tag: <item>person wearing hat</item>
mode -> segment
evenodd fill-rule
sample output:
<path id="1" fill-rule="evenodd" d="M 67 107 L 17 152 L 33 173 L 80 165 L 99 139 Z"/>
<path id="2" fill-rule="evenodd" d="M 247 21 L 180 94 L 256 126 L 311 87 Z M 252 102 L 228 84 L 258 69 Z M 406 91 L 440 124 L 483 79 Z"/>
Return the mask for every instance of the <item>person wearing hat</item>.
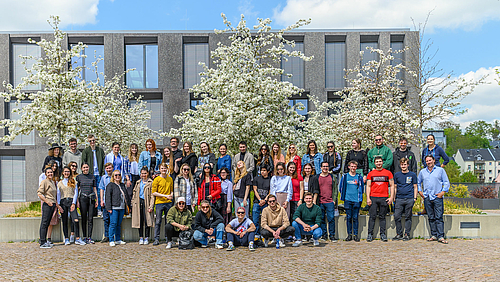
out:
<path id="1" fill-rule="evenodd" d="M 166 230 L 167 244 L 166 248 L 169 249 L 172 247 L 172 240 L 173 236 L 178 237 L 181 231 L 186 231 L 193 232 L 191 228 L 192 220 L 192 216 L 191 212 L 187 209 L 186 205 L 186 201 L 185 197 L 178 197 L 176 200 L 176 205 L 169 209 L 167 216 L 167 223 L 165 228 Z"/>
<path id="2" fill-rule="evenodd" d="M 237 218 L 233 219 L 225 228 L 227 235 L 228 246 L 227 251 L 231 251 L 235 249 L 235 245 L 244 246 L 248 246 L 250 251 L 254 251 L 254 240 L 256 228 L 254 224 L 250 219 L 245 216 L 246 212 L 244 207 L 239 206 L 236 211 Z"/>
<path id="3" fill-rule="evenodd" d="M 48 165 L 51 160 L 53 160 L 57 163 L 59 172 L 62 168 L 62 159 L 63 151 L 61 145 L 60 147 L 58 143 L 53 143 L 51 147 L 48 150 L 48 155 L 45 159 L 42 168 L 42 172 L 44 172 L 45 167 Z"/>

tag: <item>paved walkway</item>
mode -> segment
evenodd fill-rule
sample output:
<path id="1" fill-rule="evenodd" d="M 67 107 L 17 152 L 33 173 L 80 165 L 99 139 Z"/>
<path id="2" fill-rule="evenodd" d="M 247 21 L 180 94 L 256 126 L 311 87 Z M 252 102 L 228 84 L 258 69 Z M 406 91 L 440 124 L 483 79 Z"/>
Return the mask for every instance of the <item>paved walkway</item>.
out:
<path id="1" fill-rule="evenodd" d="M 500 277 L 500 240 L 466 240 L 460 239 L 450 240 L 450 244 L 446 245 L 415 239 L 408 242 L 382 242 L 377 240 L 371 243 L 365 241 L 330 243 L 315 247 L 305 244 L 298 248 L 287 247 L 278 250 L 273 246 L 266 249 L 261 248 L 252 253 L 241 247 L 232 252 L 212 248 L 189 250 L 165 249 L 165 243 L 158 246 L 142 246 L 130 242 L 124 246 L 110 247 L 106 244 L 98 243 L 86 246 L 65 246 L 58 244 L 52 249 L 45 250 L 39 249 L 37 243 L 0 243 L 0 280 L 18 281 L 23 280 L 56 280 L 71 279 L 81 281 L 91 280 L 118 281 L 144 281 L 148 280 L 167 281 L 193 280 L 216 281 L 332 281 L 336 280 L 417 281 L 498 281 Z"/>

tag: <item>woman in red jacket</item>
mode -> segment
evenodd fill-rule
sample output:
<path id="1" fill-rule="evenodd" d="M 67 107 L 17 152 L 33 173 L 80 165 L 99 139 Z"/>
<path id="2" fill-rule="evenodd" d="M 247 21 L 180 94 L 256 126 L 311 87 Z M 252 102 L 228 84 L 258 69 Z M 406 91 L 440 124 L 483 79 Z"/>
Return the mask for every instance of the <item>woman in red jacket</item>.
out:
<path id="1" fill-rule="evenodd" d="M 200 177 L 201 184 L 199 185 L 198 192 L 198 206 L 202 200 L 206 200 L 210 202 L 212 207 L 217 210 L 221 214 L 223 206 L 220 202 L 221 196 L 220 197 L 221 191 L 221 180 L 214 174 L 212 174 L 212 169 L 209 163 L 208 163 L 203 166 L 203 173 Z"/>

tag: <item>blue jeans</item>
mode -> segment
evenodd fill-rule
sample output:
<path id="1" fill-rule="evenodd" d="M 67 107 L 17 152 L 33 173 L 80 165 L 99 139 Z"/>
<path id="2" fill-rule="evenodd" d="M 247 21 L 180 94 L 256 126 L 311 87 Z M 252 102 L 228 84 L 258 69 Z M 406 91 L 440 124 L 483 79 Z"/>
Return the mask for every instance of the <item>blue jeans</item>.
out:
<path id="1" fill-rule="evenodd" d="M 167 222 L 167 214 L 169 210 L 173 205 L 172 201 L 171 203 L 166 203 L 156 204 L 155 206 L 156 212 L 155 223 L 154 232 L 155 240 L 159 240 L 160 238 L 160 232 L 162 217 L 164 213 L 165 215 L 165 227 L 164 225 L 165 231 L 165 236 L 167 236 L 167 226 L 166 228 Z"/>
<path id="2" fill-rule="evenodd" d="M 312 235 L 313 237 L 313 239 L 317 240 L 322 236 L 323 232 L 321 227 L 317 228 L 312 231 L 304 231 L 304 230 L 303 226 L 295 221 L 294 222 L 293 220 L 292 225 L 295 229 L 295 236 L 296 240 L 301 240 L 301 236 L 304 235 Z M 314 225 L 310 225 L 311 227 Z"/>
<path id="3" fill-rule="evenodd" d="M 255 234 L 255 232 L 249 232 L 251 233 L 247 233 L 241 238 L 238 236 L 232 233 L 227 233 L 227 241 L 229 242 L 233 242 L 234 246 L 248 246 L 249 244 L 249 242 L 254 242 Z"/>
<path id="4" fill-rule="evenodd" d="M 347 234 L 358 235 L 358 225 L 359 227 L 358 217 L 361 204 L 360 202 L 354 202 L 345 200 L 344 205 L 346 212 L 346 216 Z"/>
<path id="5" fill-rule="evenodd" d="M 125 210 L 126 209 L 114 209 L 110 215 L 110 219 L 109 236 L 110 234 L 109 240 L 110 242 L 119 241 L 121 240 L 121 225 Z"/>
<path id="6" fill-rule="evenodd" d="M 97 206 L 98 211 L 102 211 L 105 209 L 101 207 L 100 202 L 101 204 L 100 190 L 98 188 L 101 178 L 102 177 L 98 175 L 94 175 L 96 182 L 97 187 L 96 187 L 97 192 L 97 196 L 98 208 Z M 105 196 L 105 193 L 104 194 Z"/>
<path id="7" fill-rule="evenodd" d="M 431 236 L 435 236 L 437 238 L 444 238 L 444 224 L 443 215 L 444 211 L 443 198 L 435 198 L 434 200 L 430 200 L 428 196 L 424 200 L 424 206 L 426 210 L 430 227 Z"/>
<path id="8" fill-rule="evenodd" d="M 103 217 L 104 229 L 104 237 L 105 237 L 109 238 L 109 234 L 110 220 L 110 215 L 108 211 L 104 208 L 103 207 L 102 213 L 103 211 L 102 219 Z"/>
<path id="9" fill-rule="evenodd" d="M 216 237 L 216 244 L 221 245 L 223 244 L 222 240 L 223 238 L 224 228 L 224 224 L 219 222 L 214 233 L 215 234 L 209 235 L 205 232 L 200 232 L 199 230 L 195 230 L 193 236 L 194 239 L 199 242 L 203 245 L 207 245 L 208 243 L 207 237 L 215 235 Z"/>
<path id="10" fill-rule="evenodd" d="M 254 203 L 253 206 L 253 213 L 252 211 L 253 222 L 256 228 L 255 234 L 258 235 L 260 235 L 260 220 L 262 211 L 266 206 L 267 208 L 267 202 L 265 205 L 261 206 L 260 207 L 259 203 Z"/>
<path id="11" fill-rule="evenodd" d="M 332 203 L 320 203 L 320 207 L 322 212 L 322 220 L 321 229 L 325 231 L 326 233 L 327 228 L 326 224 L 326 220 L 328 220 L 328 224 L 329 230 L 328 228 L 329 233 L 329 237 L 334 237 L 335 235 L 335 205 L 332 201 Z M 325 219 L 325 215 L 326 213 L 326 217 Z"/>

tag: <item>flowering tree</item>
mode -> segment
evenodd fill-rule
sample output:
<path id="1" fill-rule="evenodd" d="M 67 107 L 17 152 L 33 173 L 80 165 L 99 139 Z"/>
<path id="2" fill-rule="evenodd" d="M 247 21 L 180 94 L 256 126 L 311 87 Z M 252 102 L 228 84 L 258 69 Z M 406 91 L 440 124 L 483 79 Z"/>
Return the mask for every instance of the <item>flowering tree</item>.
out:
<path id="1" fill-rule="evenodd" d="M 41 137 L 47 137 L 47 143 L 55 142 L 62 143 L 73 137 L 77 138 L 82 144 L 86 140 L 87 134 L 92 133 L 99 137 L 103 146 L 110 146 L 111 142 L 116 141 L 127 143 L 140 141 L 147 136 L 153 136 L 159 134 L 145 127 L 145 123 L 150 117 L 150 112 L 145 109 L 145 105 L 139 101 L 135 106 L 129 108 L 129 100 L 133 99 L 133 93 L 129 92 L 122 80 L 123 74 L 119 74 L 100 86 L 99 74 L 96 82 L 82 80 L 82 72 L 86 66 L 75 66 L 72 62 L 72 58 L 85 57 L 82 52 L 87 46 L 80 42 L 67 49 L 62 46 L 66 36 L 58 27 L 60 21 L 58 17 L 52 16 L 49 22 L 54 31 L 54 41 L 49 41 L 42 39 L 39 43 L 29 38 L 28 42 L 41 46 L 43 56 L 39 58 L 28 56 L 22 57 L 24 65 L 27 60 L 37 60 L 30 69 L 26 68 L 27 74 L 17 86 L 3 82 L 6 91 L 0 94 L 7 102 L 14 98 L 17 102 L 30 99 L 31 103 L 12 111 L 19 113 L 20 118 L 15 120 L 5 119 L 0 121 L 0 127 L 9 129 L 9 133 L 2 138 L 4 142 L 11 141 L 20 134 L 28 134 L 35 129 Z M 42 85 L 42 90 L 34 92 L 27 92 L 23 89 L 30 85 Z M 93 62 L 94 70 L 97 74 L 97 62 Z"/>
<path id="2" fill-rule="evenodd" d="M 253 31 L 247 27 L 243 14 L 238 25 L 234 28 L 222 13 L 223 20 L 227 27 L 225 30 L 215 30 L 217 34 L 227 32 L 232 33 L 229 37 L 231 44 L 227 46 L 219 42 L 218 48 L 210 54 L 214 62 L 214 68 L 209 68 L 205 64 L 200 83 L 193 86 L 191 90 L 194 94 L 203 98 L 202 104 L 197 106 L 195 110 L 189 110 L 174 117 L 182 126 L 178 129 L 171 129 L 170 135 L 180 135 L 183 139 L 197 143 L 205 141 L 211 144 L 227 143 L 229 153 L 237 153 L 240 140 L 246 140 L 250 151 L 257 151 L 261 144 L 266 143 L 279 142 L 284 145 L 295 141 L 301 136 L 296 129 L 303 118 L 288 106 L 290 96 L 300 94 L 300 89 L 289 82 L 278 80 L 284 71 L 279 67 L 282 56 L 291 57 L 297 57 L 307 60 L 312 59 L 297 51 L 289 51 L 284 48 L 286 43 L 294 47 L 294 42 L 283 37 L 284 32 L 306 25 L 310 22 L 302 19 L 295 24 L 278 31 L 271 31 L 270 19 L 259 19 Z"/>
<path id="3" fill-rule="evenodd" d="M 391 53 L 403 51 L 392 51 L 384 52 L 378 49 L 369 48 L 369 52 L 377 52 L 379 60 L 370 61 L 364 65 L 357 66 L 353 69 L 346 70 L 347 87 L 341 92 L 342 100 L 334 103 L 319 103 L 315 97 L 310 98 L 318 110 L 309 112 L 309 118 L 305 123 L 304 133 L 308 138 L 315 139 L 323 144 L 330 140 L 335 141 L 338 151 L 346 151 L 350 149 L 352 140 L 359 137 L 364 144 L 370 144 L 376 135 L 380 134 L 390 143 L 396 143 L 402 135 L 412 140 L 416 137 L 413 131 L 416 125 L 412 117 L 412 112 L 405 101 L 405 92 L 401 90 L 404 82 L 397 78 L 397 74 L 403 69 L 412 74 L 402 64 L 394 65 L 389 64 L 394 58 Z M 330 116 L 325 115 L 327 110 L 334 110 Z"/>

